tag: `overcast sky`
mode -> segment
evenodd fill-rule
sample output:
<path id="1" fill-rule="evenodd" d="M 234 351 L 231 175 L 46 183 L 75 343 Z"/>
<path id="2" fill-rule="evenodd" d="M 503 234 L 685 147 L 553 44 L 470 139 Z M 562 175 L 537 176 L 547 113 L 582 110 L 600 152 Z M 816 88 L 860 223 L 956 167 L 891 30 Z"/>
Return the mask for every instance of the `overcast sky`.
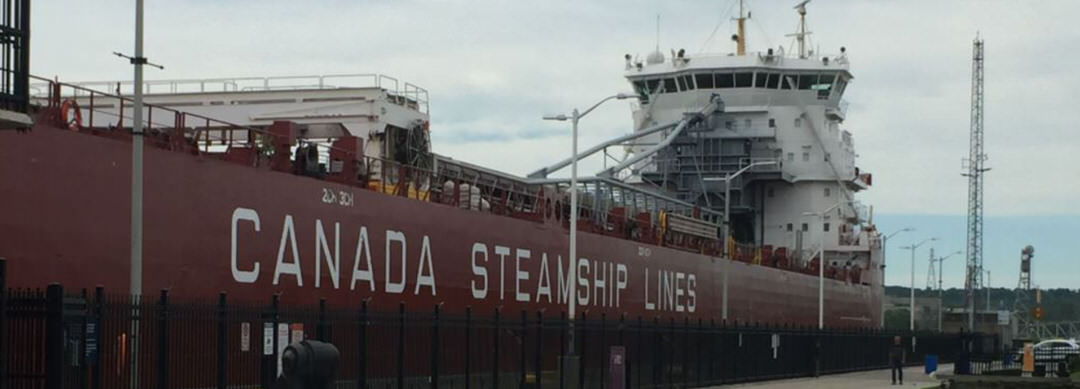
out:
<path id="1" fill-rule="evenodd" d="M 427 88 L 431 94 L 432 132 L 435 152 L 521 174 L 570 155 L 567 124 L 540 121 L 542 114 L 565 112 L 629 88 L 622 77 L 624 53 L 647 55 L 657 44 L 656 17 L 660 15 L 659 44 L 663 52 L 684 47 L 688 53 L 733 51 L 731 18 L 737 11 L 737 0 L 699 1 L 382 1 L 174 0 L 146 2 L 146 55 L 166 70 L 147 69 L 147 79 L 204 78 L 355 73 L 385 73 Z M 846 46 L 855 80 L 845 95 L 851 105 L 844 127 L 854 134 L 861 169 L 874 173 L 874 186 L 858 197 L 886 219 L 933 225 L 929 215 L 954 217 L 961 224 L 941 233 L 942 245 L 963 250 L 966 181 L 959 173 L 968 148 L 972 39 L 978 31 L 986 40 L 986 149 L 989 157 L 985 199 L 988 220 L 1025 220 L 1036 225 L 1077 227 L 1080 212 L 1080 110 L 1074 97 L 1080 87 L 1077 55 L 1079 1 L 858 1 L 814 0 L 809 7 L 808 21 L 813 45 L 827 54 Z M 131 67 L 110 52 L 132 52 L 134 0 L 52 0 L 33 3 L 32 70 L 37 75 L 75 81 L 131 79 Z M 792 45 L 788 36 L 798 22 L 791 1 L 750 1 L 749 51 Z M 582 121 L 582 147 L 631 131 L 629 105 L 613 101 Z M 1042 244 L 1066 273 L 1047 274 L 1050 286 L 1076 287 L 1075 248 L 1063 237 Z M 1007 251 L 1001 270 L 1015 284 L 1015 254 Z M 1034 231 L 1010 231 L 1012 239 L 1039 238 Z M 907 282 L 907 276 L 889 270 L 889 283 Z M 583 173 L 599 171 L 600 159 L 586 162 Z"/>

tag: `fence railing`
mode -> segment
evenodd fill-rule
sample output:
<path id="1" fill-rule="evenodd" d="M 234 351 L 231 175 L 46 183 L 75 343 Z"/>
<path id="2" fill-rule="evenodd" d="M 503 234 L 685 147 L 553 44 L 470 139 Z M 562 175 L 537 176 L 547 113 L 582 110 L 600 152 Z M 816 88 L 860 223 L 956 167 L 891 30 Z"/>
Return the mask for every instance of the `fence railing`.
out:
<path id="1" fill-rule="evenodd" d="M 444 312 L 437 306 L 399 305 L 397 311 L 374 311 L 365 300 L 352 307 L 328 307 L 324 299 L 309 306 L 283 306 L 276 294 L 263 303 L 234 302 L 223 292 L 216 301 L 173 298 L 164 290 L 155 298 L 105 294 L 103 288 L 71 294 L 55 283 L 43 291 L 5 291 L 0 300 L 5 308 L 0 318 L 5 365 L 0 365 L 0 386 L 7 388 L 120 388 L 270 388 L 279 370 L 278 354 L 290 343 L 307 337 L 333 343 L 341 350 L 337 387 L 370 388 L 606 388 L 613 382 L 609 359 L 615 349 L 625 353 L 625 373 L 621 378 L 628 388 L 691 387 L 882 368 L 887 367 L 887 355 L 894 336 L 901 336 L 911 363 L 930 353 L 951 361 L 962 343 L 959 335 L 930 333 L 904 334 L 873 330 L 825 331 L 802 327 L 720 323 L 703 319 L 590 315 L 583 312 L 571 326 L 564 313 L 537 311 L 507 311 L 496 308 L 470 308 L 462 312 Z M 565 387 L 559 358 L 567 353 L 570 327 L 575 331 L 578 379 Z"/>

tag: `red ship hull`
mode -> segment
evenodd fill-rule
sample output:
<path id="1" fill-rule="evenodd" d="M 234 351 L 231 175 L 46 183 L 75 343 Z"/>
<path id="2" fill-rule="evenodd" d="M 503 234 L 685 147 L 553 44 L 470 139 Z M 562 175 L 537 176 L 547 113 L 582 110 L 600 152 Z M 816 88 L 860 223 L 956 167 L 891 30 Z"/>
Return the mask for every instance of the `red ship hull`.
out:
<path id="1" fill-rule="evenodd" d="M 818 278 L 807 274 L 739 262 L 595 234 L 579 234 L 579 280 L 569 280 L 568 233 L 561 227 L 388 195 L 359 188 L 147 146 L 145 157 L 144 266 L 143 290 L 149 295 L 167 287 L 175 299 L 212 297 L 225 290 L 231 300 L 268 301 L 271 294 L 280 291 L 283 303 L 309 303 L 324 296 L 332 306 L 357 306 L 366 298 L 375 310 L 395 310 L 401 301 L 411 310 L 426 310 L 441 302 L 445 312 L 461 312 L 469 305 L 478 313 L 500 306 L 505 310 L 542 309 L 556 313 L 567 309 L 568 281 L 576 285 L 579 302 L 577 313 L 722 320 L 723 272 L 728 271 L 729 321 L 816 326 L 818 311 Z M 130 190 L 130 142 L 66 130 L 40 124 L 27 133 L 0 132 L 0 178 L 0 257 L 7 257 L 11 287 L 40 287 L 50 282 L 61 282 L 67 288 L 91 288 L 99 284 L 115 294 L 129 290 Z M 880 278 L 869 273 L 869 285 L 825 279 L 825 323 L 831 327 L 877 327 L 881 300 Z"/>

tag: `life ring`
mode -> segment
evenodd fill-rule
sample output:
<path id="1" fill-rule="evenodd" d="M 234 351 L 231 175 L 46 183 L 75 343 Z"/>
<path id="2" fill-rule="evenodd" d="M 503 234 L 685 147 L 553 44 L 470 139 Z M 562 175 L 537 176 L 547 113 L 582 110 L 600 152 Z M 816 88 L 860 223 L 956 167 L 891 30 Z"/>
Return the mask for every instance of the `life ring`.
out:
<path id="1" fill-rule="evenodd" d="M 81 110 L 76 101 L 68 99 L 61 104 L 60 110 L 61 110 L 60 114 L 61 120 L 70 131 L 80 131 L 82 119 Z M 71 116 L 70 112 L 74 112 L 73 119 Z"/>

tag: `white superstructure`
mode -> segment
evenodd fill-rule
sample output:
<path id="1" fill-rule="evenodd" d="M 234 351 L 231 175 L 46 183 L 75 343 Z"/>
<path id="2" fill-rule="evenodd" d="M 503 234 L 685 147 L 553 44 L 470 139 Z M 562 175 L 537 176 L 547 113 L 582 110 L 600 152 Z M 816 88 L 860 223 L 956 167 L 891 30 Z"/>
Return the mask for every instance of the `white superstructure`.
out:
<path id="1" fill-rule="evenodd" d="M 853 78 L 845 49 L 841 47 L 836 55 L 822 55 L 806 49 L 805 6 L 796 6 L 804 20 L 794 36 L 798 47 L 769 49 L 763 52 L 745 53 L 745 36 L 736 35 L 736 53 L 724 54 L 688 55 L 682 50 L 672 50 L 669 57 L 656 50 L 639 62 L 626 55 L 625 75 L 638 95 L 639 104 L 632 114 L 636 129 L 644 129 L 678 120 L 717 96 L 725 105 L 722 113 L 710 116 L 707 129 L 682 134 L 666 149 L 635 165 L 632 180 L 673 192 L 678 198 L 709 208 L 720 209 L 728 199 L 724 198 L 726 176 L 755 162 L 776 161 L 771 165 L 757 166 L 731 180 L 732 237 L 738 244 L 773 249 L 782 248 L 806 262 L 824 245 L 827 262 L 838 267 L 859 265 L 868 269 L 872 252 L 877 252 L 877 234 L 868 226 L 866 210 L 854 200 L 854 192 L 870 187 L 870 175 L 857 167 L 852 133 L 843 128 L 847 105 L 842 96 Z M 631 153 L 640 152 L 668 135 L 659 132 L 628 148 Z M 745 16 L 739 16 L 740 33 Z"/>

